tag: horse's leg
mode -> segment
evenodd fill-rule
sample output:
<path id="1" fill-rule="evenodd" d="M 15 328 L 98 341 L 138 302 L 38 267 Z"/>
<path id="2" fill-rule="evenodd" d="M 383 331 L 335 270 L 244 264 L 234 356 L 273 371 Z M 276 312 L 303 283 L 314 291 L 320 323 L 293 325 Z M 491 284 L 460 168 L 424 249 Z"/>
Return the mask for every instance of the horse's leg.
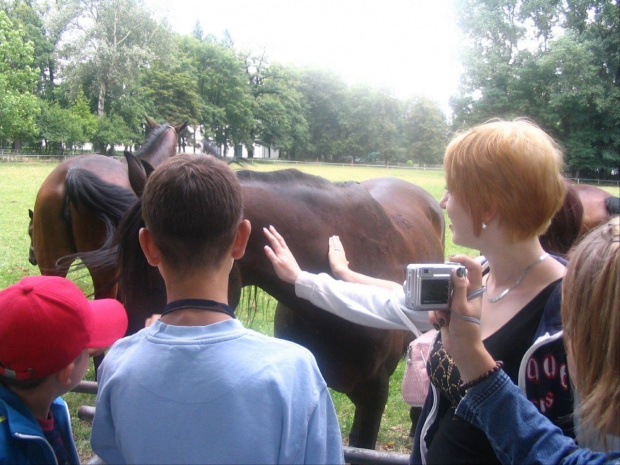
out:
<path id="1" fill-rule="evenodd" d="M 378 435 L 383 412 L 389 395 L 389 376 L 384 371 L 354 390 L 347 394 L 355 406 L 355 412 L 352 427 L 349 436 L 349 444 L 353 447 L 358 447 L 370 449 L 374 449 Z"/>
<path id="2" fill-rule="evenodd" d="M 384 409 L 389 393 L 389 373 L 393 372 L 399 360 L 402 347 L 402 333 L 390 340 L 391 348 L 387 352 L 382 364 L 378 361 L 368 364 L 369 360 L 347 357 L 344 349 L 336 352 L 324 350 L 326 341 L 322 344 L 318 341 L 322 335 L 312 333 L 313 329 L 306 327 L 299 318 L 299 307 L 296 312 L 279 303 L 276 310 L 274 322 L 274 332 L 277 337 L 293 341 L 307 347 L 313 352 L 322 374 L 330 388 L 346 394 L 355 406 L 354 420 L 349 437 L 349 444 L 353 447 L 374 449 Z M 376 366 L 376 362 L 380 365 L 372 375 L 368 375 L 371 366 Z M 355 385 L 360 378 L 367 380 Z M 389 332 L 384 336 L 389 338 Z M 314 342 L 314 347 L 310 341 Z"/>
<path id="3" fill-rule="evenodd" d="M 76 252 L 75 246 L 73 242 L 70 227 L 64 216 L 64 204 L 62 188 L 43 185 L 37 195 L 32 221 L 32 243 L 36 260 L 42 275 L 49 275 L 66 277 L 71 263 L 66 261 L 58 264 L 58 259 Z"/>

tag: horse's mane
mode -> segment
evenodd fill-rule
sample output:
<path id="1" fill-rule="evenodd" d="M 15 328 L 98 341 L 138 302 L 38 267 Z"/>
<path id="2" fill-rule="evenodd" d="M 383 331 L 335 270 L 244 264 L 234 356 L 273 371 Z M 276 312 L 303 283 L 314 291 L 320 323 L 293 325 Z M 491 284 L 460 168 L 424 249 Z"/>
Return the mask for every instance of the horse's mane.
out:
<path id="1" fill-rule="evenodd" d="M 343 186 L 351 184 L 351 182 L 341 183 L 343 182 L 332 182 L 322 177 L 305 173 L 293 168 L 289 169 L 268 172 L 260 172 L 249 170 L 242 170 L 236 171 L 238 178 L 242 181 L 256 181 L 281 186 L 303 186 L 315 188 L 326 188 L 336 186 Z"/>
<path id="2" fill-rule="evenodd" d="M 145 143 L 140 146 L 136 151 L 135 156 L 140 159 L 144 157 L 144 154 L 153 151 L 153 147 L 158 143 L 162 136 L 166 133 L 168 129 L 172 128 L 171 124 L 165 123 L 151 130 L 147 137 Z"/>

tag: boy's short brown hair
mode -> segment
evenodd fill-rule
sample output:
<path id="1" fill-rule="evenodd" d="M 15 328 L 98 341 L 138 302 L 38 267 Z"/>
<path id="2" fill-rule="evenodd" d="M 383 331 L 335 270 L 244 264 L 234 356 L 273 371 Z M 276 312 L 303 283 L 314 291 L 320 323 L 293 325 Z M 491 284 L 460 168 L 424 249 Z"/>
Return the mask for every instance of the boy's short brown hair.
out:
<path id="1" fill-rule="evenodd" d="M 190 270 L 200 267 L 214 268 L 220 262 L 232 245 L 243 213 L 241 186 L 235 174 L 227 164 L 213 157 L 205 155 L 179 154 L 160 165 L 148 179 L 142 198 L 142 211 L 146 226 L 151 233 L 154 241 L 171 268 L 177 271 Z"/>

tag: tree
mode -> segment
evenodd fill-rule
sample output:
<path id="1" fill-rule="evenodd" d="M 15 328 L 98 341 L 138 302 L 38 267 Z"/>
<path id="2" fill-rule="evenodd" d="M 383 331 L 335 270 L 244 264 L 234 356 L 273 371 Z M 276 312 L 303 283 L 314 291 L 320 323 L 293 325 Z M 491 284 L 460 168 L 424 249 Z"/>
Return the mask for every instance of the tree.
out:
<path id="1" fill-rule="evenodd" d="M 114 144 L 123 144 L 127 146 L 131 145 L 132 139 L 131 131 L 127 126 L 124 120 L 120 116 L 112 114 L 113 115 L 105 115 L 97 119 L 97 128 L 93 138 L 93 142 L 95 146 L 101 148 L 104 153 L 113 154 L 115 153 Z"/>
<path id="2" fill-rule="evenodd" d="M 332 160 L 334 155 L 342 153 L 343 149 L 343 142 L 346 137 L 346 130 L 344 126 L 342 116 L 346 113 L 347 97 L 347 88 L 343 81 L 331 72 L 312 70 L 306 70 L 300 75 L 299 90 L 307 103 L 306 118 L 309 130 L 309 139 L 308 150 L 305 158 L 328 160 Z"/>
<path id="3" fill-rule="evenodd" d="M 246 76 L 243 59 L 230 47 L 220 43 L 211 37 L 207 37 L 200 41 L 193 37 L 182 37 L 179 44 L 179 51 L 183 65 L 192 76 L 197 76 L 197 92 L 201 100 L 199 122 L 203 128 L 203 135 L 212 136 L 218 144 L 223 146 L 251 143 L 254 124 L 253 116 L 255 103 Z"/>
<path id="4" fill-rule="evenodd" d="M 152 19 L 150 13 L 136 0 L 68 0 L 59 6 L 73 13 L 72 20 L 63 35 L 61 50 L 67 61 L 63 74 L 64 79 L 72 82 L 75 90 L 82 88 L 97 102 L 97 114 L 100 118 L 107 112 L 108 98 L 113 103 L 121 102 L 123 98 L 137 87 L 141 71 L 156 57 L 166 53 L 170 35 L 169 31 Z"/>
<path id="5" fill-rule="evenodd" d="M 344 108 L 348 110 L 342 117 L 347 134 L 337 151 L 338 158 L 356 158 L 360 160 L 368 160 L 372 153 L 374 158 L 380 158 L 385 163 L 397 159 L 400 153 L 399 132 L 399 119 L 402 113 L 400 102 L 387 92 L 375 90 L 364 86 L 352 88 L 347 94 L 348 103 Z"/>
<path id="6" fill-rule="evenodd" d="M 443 159 L 445 148 L 448 142 L 449 133 L 449 129 L 445 114 L 441 110 L 438 104 L 426 98 L 420 97 L 409 100 L 407 104 L 405 112 L 405 117 L 403 130 L 405 139 L 407 143 L 407 154 L 414 160 L 421 164 L 441 164 Z"/>
<path id="7" fill-rule="evenodd" d="M 477 124 L 493 117 L 512 118 L 516 116 L 528 116 L 557 138 L 565 148 L 567 164 L 575 172 L 587 172 L 596 176 L 605 176 L 617 169 L 620 154 L 620 112 L 617 103 L 620 99 L 620 10 L 617 0 L 576 0 L 569 2 L 554 0 L 461 0 L 459 4 L 463 29 L 469 40 L 464 62 L 465 70 L 458 96 L 452 100 L 455 128 Z"/>
<path id="8" fill-rule="evenodd" d="M 142 79 L 141 94 L 147 101 L 148 114 L 159 120 L 177 123 L 188 121 L 192 124 L 196 124 L 200 117 L 202 106 L 201 98 L 197 91 L 198 83 L 197 77 L 188 71 L 178 67 L 167 66 L 160 62 L 155 62 L 150 68 L 143 73 Z"/>
<path id="9" fill-rule="evenodd" d="M 71 149 L 77 144 L 83 143 L 84 139 L 83 126 L 79 117 L 70 111 L 62 108 L 56 103 L 48 104 L 43 105 L 41 114 L 38 120 L 38 124 L 41 132 L 41 138 L 45 141 L 46 153 L 51 153 L 55 152 L 64 153 L 65 148 Z"/>
<path id="10" fill-rule="evenodd" d="M 297 90 L 298 84 L 298 77 L 294 69 L 268 63 L 264 53 L 258 56 L 248 53 L 245 57 L 245 68 L 250 88 L 255 101 L 254 110 L 254 119 L 255 125 L 251 135 L 252 143 L 257 142 L 270 147 L 277 146 L 280 150 L 280 155 L 294 156 L 296 152 L 303 152 L 307 146 L 308 140 L 308 125 L 304 112 L 304 96 Z M 252 156 L 253 148 L 248 146 L 248 154 Z"/>
<path id="11" fill-rule="evenodd" d="M 31 42 L 25 40 L 25 35 L 21 27 L 15 26 L 4 11 L 0 9 L 0 140 L 11 140 L 18 149 L 22 140 L 30 138 L 36 134 L 36 118 L 40 111 L 40 101 L 34 93 L 36 86 L 37 73 L 32 69 L 34 49 Z"/>

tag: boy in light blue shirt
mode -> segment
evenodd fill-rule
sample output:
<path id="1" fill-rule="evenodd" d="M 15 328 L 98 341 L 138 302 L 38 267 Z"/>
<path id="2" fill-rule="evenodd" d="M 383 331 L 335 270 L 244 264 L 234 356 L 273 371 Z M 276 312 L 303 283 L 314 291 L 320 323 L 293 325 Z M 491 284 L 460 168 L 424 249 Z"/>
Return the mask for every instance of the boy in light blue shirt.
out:
<path id="1" fill-rule="evenodd" d="M 146 226 L 139 232 L 139 242 L 149 263 L 158 268 L 166 284 L 167 305 L 159 320 L 137 333 L 120 341 L 111 348 L 99 371 L 99 390 L 91 439 L 92 450 L 107 463 L 235 463 L 344 463 L 341 434 L 330 394 L 311 353 L 300 345 L 265 336 L 246 328 L 237 320 L 228 304 L 228 280 L 233 261 L 243 257 L 251 229 L 249 221 L 243 219 L 241 187 L 233 171 L 224 163 L 212 157 L 183 154 L 170 159 L 155 170 L 147 182 L 142 200 L 142 213 Z"/>

